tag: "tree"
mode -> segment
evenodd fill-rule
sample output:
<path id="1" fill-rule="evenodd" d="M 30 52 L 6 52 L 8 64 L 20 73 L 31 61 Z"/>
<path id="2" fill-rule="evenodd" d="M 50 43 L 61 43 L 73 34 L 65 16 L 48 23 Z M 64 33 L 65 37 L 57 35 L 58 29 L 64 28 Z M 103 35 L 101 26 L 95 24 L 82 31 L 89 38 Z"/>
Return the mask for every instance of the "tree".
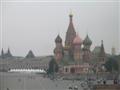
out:
<path id="1" fill-rule="evenodd" d="M 105 67 L 107 70 L 107 71 L 112 72 L 114 71 L 117 72 L 119 71 L 119 65 L 117 61 L 114 57 L 110 57 L 108 60 L 107 62 L 106 60 Z"/>
<path id="2" fill-rule="evenodd" d="M 55 60 L 56 59 L 52 58 L 49 63 L 48 73 L 47 71 L 48 74 L 53 74 L 57 72 L 58 72 L 59 67 L 58 66 L 58 65 Z"/>

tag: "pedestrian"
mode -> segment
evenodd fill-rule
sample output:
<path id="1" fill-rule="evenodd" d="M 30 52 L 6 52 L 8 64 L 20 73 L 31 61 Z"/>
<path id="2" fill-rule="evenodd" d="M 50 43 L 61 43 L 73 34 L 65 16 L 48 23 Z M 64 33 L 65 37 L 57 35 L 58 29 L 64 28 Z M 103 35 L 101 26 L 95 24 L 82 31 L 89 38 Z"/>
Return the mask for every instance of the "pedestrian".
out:
<path id="1" fill-rule="evenodd" d="M 117 79 L 114 79 L 114 84 L 118 84 Z"/>
<path id="2" fill-rule="evenodd" d="M 104 86 L 106 83 L 105 79 L 103 82 Z"/>
<path id="3" fill-rule="evenodd" d="M 78 90 L 78 87 L 76 86 L 75 85 L 74 90 Z"/>

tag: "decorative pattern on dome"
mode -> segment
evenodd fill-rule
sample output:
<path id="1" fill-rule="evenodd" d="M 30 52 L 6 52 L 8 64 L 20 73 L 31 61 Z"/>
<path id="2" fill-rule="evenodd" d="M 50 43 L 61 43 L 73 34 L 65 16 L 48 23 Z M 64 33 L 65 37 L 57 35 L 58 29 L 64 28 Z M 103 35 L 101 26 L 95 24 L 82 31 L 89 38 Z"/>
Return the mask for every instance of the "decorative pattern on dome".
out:
<path id="1" fill-rule="evenodd" d="M 59 42 L 61 43 L 62 41 L 61 37 L 58 35 L 55 40 L 56 43 Z"/>
<path id="2" fill-rule="evenodd" d="M 88 35 L 87 35 L 83 42 L 84 45 L 91 45 L 92 43 L 92 42 L 89 37 Z"/>
<path id="3" fill-rule="evenodd" d="M 78 34 L 77 34 L 73 41 L 73 44 L 82 44 L 82 41 Z"/>

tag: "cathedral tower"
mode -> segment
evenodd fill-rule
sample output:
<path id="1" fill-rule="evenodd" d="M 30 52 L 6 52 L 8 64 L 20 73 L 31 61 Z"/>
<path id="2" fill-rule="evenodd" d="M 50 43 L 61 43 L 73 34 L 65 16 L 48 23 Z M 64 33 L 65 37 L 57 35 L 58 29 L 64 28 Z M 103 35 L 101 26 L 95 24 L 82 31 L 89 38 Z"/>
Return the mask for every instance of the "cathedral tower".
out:
<path id="1" fill-rule="evenodd" d="M 4 51 L 2 47 L 1 56 L 3 59 L 4 57 Z"/>
<path id="2" fill-rule="evenodd" d="M 63 51 L 62 40 L 60 36 L 58 35 L 55 40 L 56 46 L 54 50 L 55 58 L 55 59 L 58 64 L 63 57 Z"/>
<path id="3" fill-rule="evenodd" d="M 77 34 L 73 41 L 73 56 L 75 61 L 79 62 L 80 61 L 82 57 L 81 56 L 81 47 L 82 41 L 78 34 Z"/>
<path id="4" fill-rule="evenodd" d="M 6 54 L 7 57 L 12 57 L 12 55 L 10 49 L 8 47 L 8 50 Z"/>
<path id="5" fill-rule="evenodd" d="M 71 13 L 69 16 L 69 22 L 70 20 L 69 24 L 66 34 L 65 45 L 65 49 L 66 47 L 69 51 L 69 54 L 72 55 L 73 54 L 72 47 L 73 41 L 76 35 L 75 28 L 74 30 L 73 19 L 72 21 L 73 15 Z"/>
<path id="6" fill-rule="evenodd" d="M 90 60 L 91 56 L 90 46 L 92 45 L 92 41 L 90 39 L 88 35 L 87 35 L 83 42 L 84 47 L 83 48 L 83 60 L 88 62 Z"/>
<path id="7" fill-rule="evenodd" d="M 99 60 L 101 63 L 105 63 L 105 55 L 106 57 L 105 52 L 103 42 L 103 40 L 101 40 L 101 44 L 99 56 Z"/>

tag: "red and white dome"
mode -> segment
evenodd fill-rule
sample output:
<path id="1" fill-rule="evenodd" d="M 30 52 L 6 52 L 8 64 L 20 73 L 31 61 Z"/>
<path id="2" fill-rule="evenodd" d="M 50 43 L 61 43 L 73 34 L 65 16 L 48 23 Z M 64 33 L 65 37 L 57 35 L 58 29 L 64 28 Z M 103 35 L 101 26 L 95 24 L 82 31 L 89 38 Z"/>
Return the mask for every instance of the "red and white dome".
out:
<path id="1" fill-rule="evenodd" d="M 78 34 L 77 34 L 73 41 L 73 44 L 82 44 L 82 40 L 79 36 Z"/>

